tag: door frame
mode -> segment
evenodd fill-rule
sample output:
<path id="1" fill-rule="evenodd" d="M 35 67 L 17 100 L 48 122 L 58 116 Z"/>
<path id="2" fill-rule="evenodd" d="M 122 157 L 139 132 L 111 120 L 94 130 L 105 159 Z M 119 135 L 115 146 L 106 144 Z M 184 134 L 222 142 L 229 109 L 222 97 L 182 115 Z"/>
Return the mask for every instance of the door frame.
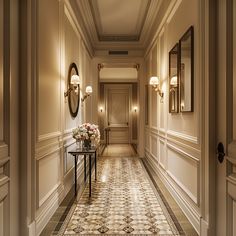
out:
<path id="1" fill-rule="evenodd" d="M 128 123 L 129 121 L 128 131 L 129 135 L 128 140 L 129 144 L 131 143 L 132 127 L 131 111 L 131 107 L 132 89 L 132 85 L 130 84 L 123 84 L 111 83 L 109 84 L 104 84 L 104 95 L 105 103 L 104 101 L 105 107 L 105 112 L 104 127 L 107 127 L 108 125 L 108 94 L 109 89 L 113 88 L 122 89 L 128 88 L 129 92 L 129 108 L 128 116 L 129 114 Z"/>
<path id="2" fill-rule="evenodd" d="M 201 5 L 205 6 L 205 23 L 206 23 L 204 39 L 202 40 L 206 49 L 205 56 L 206 65 L 204 70 L 206 79 L 204 83 L 205 89 L 205 105 L 202 106 L 205 108 L 205 123 L 202 127 L 203 134 L 206 135 L 203 144 L 204 157 L 205 161 L 203 166 L 206 177 L 204 185 L 206 201 L 202 198 L 203 202 L 202 207 L 202 214 L 208 225 L 208 229 L 201 231 L 202 235 L 231 235 L 231 227 L 228 227 L 229 211 L 226 210 L 230 205 L 227 195 L 227 175 L 229 171 L 229 159 L 227 156 L 229 152 L 229 147 L 232 140 L 232 127 L 233 123 L 232 110 L 233 107 L 232 100 L 233 93 L 231 89 L 233 84 L 232 83 L 232 65 L 230 64 L 232 60 L 232 42 L 231 38 L 232 34 L 230 30 L 231 25 L 230 22 L 232 15 L 230 12 L 233 0 L 208 0 L 205 4 L 203 0 Z M 219 164 L 216 151 L 218 142 L 224 143 L 226 157 L 222 164 Z M 219 197 L 222 190 L 224 198 Z"/>
<path id="3" fill-rule="evenodd" d="M 200 90 L 201 117 L 200 125 L 201 127 L 201 133 L 200 135 L 201 139 L 200 143 L 201 147 L 200 176 L 200 210 L 201 214 L 200 223 L 200 235 L 207 236 L 205 235 L 215 236 L 216 226 L 216 198 L 215 194 L 216 190 L 216 150 L 215 152 L 216 144 L 216 102 L 215 98 L 216 94 L 216 73 L 217 51 L 217 42 L 216 38 L 217 34 L 217 9 L 218 2 L 214 0 L 201 0 L 200 3 L 199 19 L 200 29 L 200 34 L 199 38 L 200 42 L 199 47 L 201 61 L 200 68 L 201 73 L 200 84 L 201 92 Z"/>

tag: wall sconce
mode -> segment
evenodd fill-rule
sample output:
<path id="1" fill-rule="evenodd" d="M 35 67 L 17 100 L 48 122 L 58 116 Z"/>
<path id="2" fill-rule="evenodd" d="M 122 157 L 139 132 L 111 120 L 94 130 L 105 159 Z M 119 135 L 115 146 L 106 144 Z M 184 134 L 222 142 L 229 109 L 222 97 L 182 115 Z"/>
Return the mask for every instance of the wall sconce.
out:
<path id="1" fill-rule="evenodd" d="M 135 113 L 136 112 L 137 112 L 138 109 L 136 105 L 133 109 Z"/>
<path id="2" fill-rule="evenodd" d="M 170 85 L 177 87 L 176 86 L 178 85 L 178 81 L 177 76 L 173 76 L 170 81 Z"/>
<path id="3" fill-rule="evenodd" d="M 100 107 L 99 109 L 102 114 L 103 111 L 103 107 Z"/>
<path id="4" fill-rule="evenodd" d="M 80 77 L 77 75 L 72 75 L 70 80 L 70 84 L 73 86 L 70 86 L 66 92 L 64 92 L 64 97 L 67 97 L 72 90 L 74 89 L 77 95 L 78 93 L 79 86 L 78 86 L 80 83 Z"/>
<path id="5" fill-rule="evenodd" d="M 85 94 L 83 98 L 81 98 L 81 100 L 83 103 L 85 99 L 89 97 L 92 93 L 93 91 L 92 90 L 92 86 L 88 86 L 87 85 Z"/>
<path id="6" fill-rule="evenodd" d="M 161 98 L 163 98 L 164 94 L 160 89 L 159 86 L 159 78 L 155 76 L 152 76 L 150 79 L 149 83 L 153 88 L 156 92 L 157 91 Z"/>
<path id="7" fill-rule="evenodd" d="M 176 75 L 174 76 L 170 79 L 170 92 L 175 91 L 178 85 L 178 79 Z"/>

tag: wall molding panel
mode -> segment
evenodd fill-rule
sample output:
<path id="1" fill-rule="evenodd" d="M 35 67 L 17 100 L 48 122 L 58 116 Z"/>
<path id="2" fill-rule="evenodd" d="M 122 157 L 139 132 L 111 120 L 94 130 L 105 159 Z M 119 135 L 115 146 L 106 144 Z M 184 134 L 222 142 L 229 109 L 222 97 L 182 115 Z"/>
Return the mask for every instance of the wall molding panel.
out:
<path id="1" fill-rule="evenodd" d="M 207 222 L 201 216 L 201 211 L 205 206 L 201 205 L 200 199 L 205 194 L 200 191 L 205 191 L 201 185 L 202 183 L 200 176 L 202 164 L 202 149 L 201 145 L 202 139 L 202 134 L 201 129 L 202 125 L 200 117 L 202 116 L 202 100 L 197 98 L 202 98 L 200 86 L 202 71 L 199 69 L 201 64 L 200 51 L 194 50 L 194 78 L 198 78 L 194 82 L 194 112 L 188 113 L 177 113 L 173 114 L 169 113 L 169 67 L 168 69 L 169 62 L 168 53 L 179 40 L 190 25 L 194 25 L 195 43 L 195 49 L 200 45 L 199 28 L 199 12 L 201 7 L 201 3 L 197 1 L 190 2 L 188 1 L 177 0 L 171 2 L 163 14 L 162 19 L 159 26 L 158 26 L 150 44 L 145 53 L 146 69 L 146 79 L 145 83 L 149 84 L 150 73 L 155 72 L 159 78 L 161 87 L 164 93 L 163 102 L 158 99 L 149 91 L 149 104 L 152 109 L 149 109 L 149 125 L 145 127 L 145 136 L 146 140 L 145 153 L 148 162 L 155 173 L 156 173 L 173 196 L 183 211 L 198 233 L 200 232 L 200 224 L 207 228 Z M 156 147 L 157 153 L 153 152 L 153 140 L 155 136 L 157 143 Z M 158 62 L 151 66 L 153 57 L 158 58 Z M 152 127 L 152 124 L 157 124 L 158 127 Z M 190 12 L 190 4 L 194 10 Z M 157 50 L 153 49 L 157 46 Z M 152 105 L 156 106 L 153 109 Z"/>
<path id="2" fill-rule="evenodd" d="M 82 30 L 72 7 L 68 1 L 50 0 L 50 4 L 47 0 L 41 0 L 37 2 L 37 29 L 34 36 L 37 40 L 36 60 L 37 76 L 36 88 L 37 94 L 36 108 L 35 153 L 33 158 L 36 163 L 36 170 L 31 174 L 35 176 L 36 188 L 35 199 L 36 197 L 36 209 L 32 209 L 33 214 L 35 210 L 36 216 L 29 225 L 33 233 L 34 230 L 36 236 L 40 235 L 41 232 L 62 201 L 74 184 L 74 161 L 73 157 L 69 157 L 68 151 L 75 146 L 75 141 L 72 137 L 72 130 L 84 121 L 86 112 L 91 108 L 80 104 L 79 111 L 77 118 L 72 118 L 69 111 L 67 98 L 64 97 L 64 92 L 67 86 L 67 76 L 69 65 L 73 62 L 77 64 L 81 81 L 81 94 L 86 83 L 87 77 L 90 77 L 91 57 L 91 51 L 87 52 L 89 47 L 86 41 L 83 46 L 84 36 L 81 34 Z M 79 192 L 83 185 L 83 163 L 81 157 L 77 164 Z M 50 92 L 50 101 L 46 100 Z"/>
<path id="3" fill-rule="evenodd" d="M 50 140 L 56 138 L 60 137 L 62 134 L 62 132 L 61 131 L 58 131 L 54 132 L 42 135 L 39 135 L 38 140 L 37 142 L 40 143 L 44 141 Z"/>
<path id="4" fill-rule="evenodd" d="M 58 185 L 54 192 L 46 199 L 44 201 L 39 209 L 37 210 L 36 215 L 35 221 L 36 223 L 36 234 L 37 236 L 39 235 L 54 213 L 59 206 L 60 202 L 62 201 L 65 196 L 63 185 Z"/>
<path id="5" fill-rule="evenodd" d="M 176 138 L 182 140 L 186 141 L 190 143 L 197 144 L 199 144 L 199 142 L 198 138 L 193 136 L 178 132 L 170 130 L 168 130 L 167 133 L 168 136 Z"/>
<path id="6" fill-rule="evenodd" d="M 193 225 L 197 232 L 199 233 L 200 227 L 200 218 L 201 218 L 200 214 L 199 209 L 188 196 L 186 192 L 185 192 L 177 186 L 170 177 L 167 171 L 161 167 L 159 162 L 153 157 L 148 153 L 146 153 L 147 160 L 151 167 L 162 181 L 165 185 L 165 186 L 169 191 L 178 204 L 185 214 L 186 216 Z"/>

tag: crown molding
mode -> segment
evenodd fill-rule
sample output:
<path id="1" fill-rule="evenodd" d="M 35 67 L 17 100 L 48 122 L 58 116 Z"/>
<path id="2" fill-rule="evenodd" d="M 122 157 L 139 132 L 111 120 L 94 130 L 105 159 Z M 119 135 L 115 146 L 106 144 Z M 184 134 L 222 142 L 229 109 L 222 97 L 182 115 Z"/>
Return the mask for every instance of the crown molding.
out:
<path id="1" fill-rule="evenodd" d="M 93 57 L 94 53 L 93 46 L 93 42 L 91 41 L 91 37 L 89 37 L 89 34 L 86 26 L 84 23 L 78 4 L 74 3 L 76 2 L 72 0 L 68 1 L 64 1 L 65 6 L 71 16 L 77 27 L 82 39 L 91 57 L 92 55 Z M 79 0 L 82 1 L 84 0 Z"/>
<path id="2" fill-rule="evenodd" d="M 155 21 L 156 23 L 157 14 L 160 10 L 160 7 L 163 1 L 164 0 L 149 0 L 147 5 L 142 2 L 143 5 L 146 5 L 146 8 L 141 6 L 140 14 L 143 14 L 143 21 L 141 20 L 138 21 L 136 26 L 137 30 L 141 25 L 141 30 L 135 35 L 101 35 L 99 38 L 98 32 L 100 31 L 102 32 L 100 20 L 96 20 L 96 24 L 94 19 L 100 19 L 98 8 L 96 0 L 92 4 L 92 0 L 75 0 L 73 5 L 77 6 L 75 10 L 78 19 L 83 28 L 88 40 L 91 44 L 94 51 L 99 50 L 133 50 L 144 51 L 147 47 L 152 35 L 154 34 L 157 27 L 153 27 Z"/>

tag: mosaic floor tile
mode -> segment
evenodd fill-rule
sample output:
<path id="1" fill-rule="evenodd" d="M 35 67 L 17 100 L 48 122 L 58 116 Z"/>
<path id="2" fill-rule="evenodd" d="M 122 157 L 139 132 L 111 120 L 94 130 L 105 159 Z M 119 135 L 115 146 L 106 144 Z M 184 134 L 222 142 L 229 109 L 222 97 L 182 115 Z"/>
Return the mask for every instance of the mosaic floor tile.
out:
<path id="1" fill-rule="evenodd" d="M 139 158 L 131 157 L 101 157 L 98 162 L 98 172 L 97 181 L 92 181 L 92 198 L 88 197 L 88 188 L 87 186 L 79 201 L 71 208 L 71 212 L 69 213 L 59 234 L 57 235 L 93 235 L 104 234 L 108 235 L 121 234 L 137 235 L 139 234 L 148 235 L 152 234 L 159 235 L 180 235 L 166 208 L 157 192 L 155 191 L 142 163 Z"/>

